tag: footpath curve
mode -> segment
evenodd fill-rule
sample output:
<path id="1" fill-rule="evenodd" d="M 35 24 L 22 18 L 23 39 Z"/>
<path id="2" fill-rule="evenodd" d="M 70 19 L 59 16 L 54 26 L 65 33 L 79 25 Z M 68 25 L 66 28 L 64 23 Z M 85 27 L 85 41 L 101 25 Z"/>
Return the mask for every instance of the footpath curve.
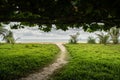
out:
<path id="1" fill-rule="evenodd" d="M 35 73 L 31 74 L 25 78 L 21 78 L 20 80 L 47 80 L 50 76 L 51 75 L 55 72 L 54 71 L 60 68 L 67 63 L 67 60 L 65 59 L 66 57 L 66 53 L 67 53 L 66 49 L 63 44 L 64 43 L 55 43 L 60 49 L 60 54 L 56 60 L 51 64 L 46 67 L 44 67 L 42 71 Z"/>

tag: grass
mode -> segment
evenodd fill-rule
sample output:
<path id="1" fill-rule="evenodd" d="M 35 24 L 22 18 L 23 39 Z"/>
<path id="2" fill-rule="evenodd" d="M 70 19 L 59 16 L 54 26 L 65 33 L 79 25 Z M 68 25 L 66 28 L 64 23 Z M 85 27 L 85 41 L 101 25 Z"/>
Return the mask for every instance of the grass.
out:
<path id="1" fill-rule="evenodd" d="M 21 77 L 24 76 L 28 75 L 28 74 L 41 68 L 51 62 L 55 56 L 59 51 L 59 49 L 56 45 L 50 44 L 14 44 L 16 45 L 8 44 L 0 44 L 0 80 L 13 80 Z"/>
<path id="2" fill-rule="evenodd" d="M 50 80 L 120 80 L 120 45 L 114 45 L 110 44 L 106 45 L 94 44 L 80 44 L 74 45 L 76 44 L 67 44 L 66 47 L 68 49 L 70 57 L 69 62 L 66 66 L 59 70 L 55 72 L 55 73 Z"/>

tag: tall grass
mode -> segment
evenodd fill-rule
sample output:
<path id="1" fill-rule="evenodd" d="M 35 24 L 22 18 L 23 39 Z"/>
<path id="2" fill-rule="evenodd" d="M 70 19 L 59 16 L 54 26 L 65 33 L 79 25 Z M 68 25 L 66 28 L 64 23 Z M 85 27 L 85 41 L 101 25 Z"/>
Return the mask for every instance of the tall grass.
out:
<path id="1" fill-rule="evenodd" d="M 0 80 L 14 80 L 23 76 L 25 76 L 32 72 L 41 68 L 47 64 L 52 61 L 55 56 L 59 51 L 59 50 L 56 45 L 48 44 L 15 44 L 14 46 L 10 44 L 4 44 L 0 45 Z"/>
<path id="2" fill-rule="evenodd" d="M 109 45 L 95 44 L 76 44 L 78 45 L 67 44 L 66 46 L 69 52 L 70 56 L 70 60 L 68 64 L 67 66 L 66 64 L 66 66 L 55 73 L 50 80 L 120 80 L 120 45 L 113 45 L 107 44 Z"/>

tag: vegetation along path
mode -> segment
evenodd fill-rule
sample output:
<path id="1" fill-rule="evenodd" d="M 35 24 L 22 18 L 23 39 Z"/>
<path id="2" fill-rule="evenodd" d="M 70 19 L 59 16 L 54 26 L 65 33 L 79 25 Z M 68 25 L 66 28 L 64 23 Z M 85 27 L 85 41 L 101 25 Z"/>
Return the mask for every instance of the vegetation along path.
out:
<path id="1" fill-rule="evenodd" d="M 61 52 L 60 50 L 60 55 L 58 57 L 53 63 L 46 67 L 44 67 L 42 71 L 32 74 L 31 74 L 27 77 L 25 78 L 20 79 L 22 80 L 47 80 L 48 79 L 50 75 L 52 75 L 54 71 L 60 68 L 67 63 L 67 60 L 65 59 L 66 55 L 65 53 L 67 52 L 65 47 L 64 47 L 62 43 L 54 43 L 60 48 Z"/>

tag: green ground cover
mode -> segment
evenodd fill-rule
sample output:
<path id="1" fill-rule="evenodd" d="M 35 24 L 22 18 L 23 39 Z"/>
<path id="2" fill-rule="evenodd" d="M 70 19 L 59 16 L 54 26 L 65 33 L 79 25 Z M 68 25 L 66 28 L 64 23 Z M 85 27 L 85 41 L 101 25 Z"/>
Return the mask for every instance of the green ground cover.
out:
<path id="1" fill-rule="evenodd" d="M 53 58 L 55 58 L 55 55 L 59 52 L 59 48 L 55 45 L 51 44 L 14 44 L 16 45 L 8 44 L 0 44 L 0 80 L 13 80 L 17 78 L 21 78 L 19 77 L 24 76 L 34 71 L 36 71 L 36 70 L 41 68 L 51 62 L 52 62 Z"/>
<path id="2" fill-rule="evenodd" d="M 120 45 L 114 45 L 110 44 L 106 45 L 96 44 L 76 44 L 78 45 L 72 44 L 67 44 L 65 45 L 69 53 L 70 59 L 68 60 L 70 60 L 68 64 L 66 66 L 59 70 L 55 72 L 56 73 L 52 76 L 51 80 L 120 80 Z"/>

